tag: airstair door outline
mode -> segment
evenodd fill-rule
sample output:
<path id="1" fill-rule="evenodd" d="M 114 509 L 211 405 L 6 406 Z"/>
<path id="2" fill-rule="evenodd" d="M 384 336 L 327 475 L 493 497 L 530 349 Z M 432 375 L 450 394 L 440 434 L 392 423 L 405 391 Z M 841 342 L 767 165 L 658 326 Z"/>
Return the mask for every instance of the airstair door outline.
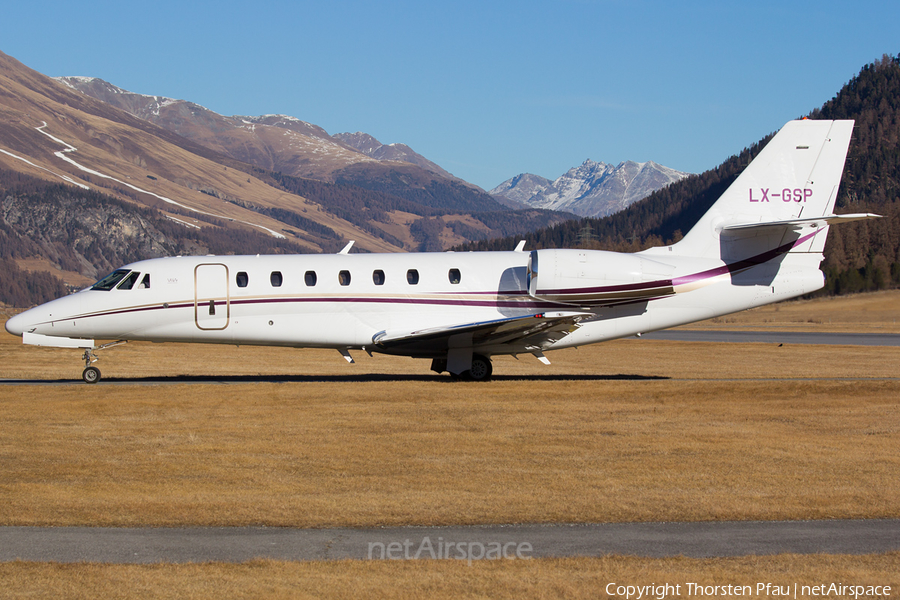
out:
<path id="1" fill-rule="evenodd" d="M 218 263 L 208 263 L 195 266 L 195 323 L 200 330 L 223 330 L 228 326 L 230 318 L 230 307 L 228 269 L 226 265 Z"/>

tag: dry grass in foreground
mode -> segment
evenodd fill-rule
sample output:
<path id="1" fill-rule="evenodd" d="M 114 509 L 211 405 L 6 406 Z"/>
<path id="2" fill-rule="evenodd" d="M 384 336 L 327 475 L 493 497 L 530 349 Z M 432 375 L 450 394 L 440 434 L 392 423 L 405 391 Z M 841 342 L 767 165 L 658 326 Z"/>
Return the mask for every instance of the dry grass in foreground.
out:
<path id="1" fill-rule="evenodd" d="M 243 564 L 131 565 L 0 563 L 0 598 L 36 597 L 97 598 L 268 598 L 451 598 L 604 598 L 609 584 L 638 586 L 669 584 L 682 586 L 676 598 L 689 597 L 687 585 L 751 585 L 752 597 L 767 597 L 756 592 L 759 583 L 790 587 L 830 584 L 891 586 L 891 598 L 900 588 L 900 552 L 881 555 L 858 556 L 788 555 L 716 559 L 608 557 L 596 558 L 483 561 L 467 566 L 465 562 L 447 561 L 376 562 L 356 561 L 290 563 L 270 561 L 255 561 Z"/>
<path id="2" fill-rule="evenodd" d="M 215 385 L 85 385 L 2 388 L 0 443 L 0 523 L 10 525 L 266 525 L 300 527 L 527 522 L 588 522 L 731 519 L 790 519 L 900 516 L 900 459 L 895 438 L 900 427 L 900 381 L 729 381 L 649 380 L 499 381 L 481 385 L 399 379 L 387 385 L 375 382 L 324 382 Z"/>
<path id="3" fill-rule="evenodd" d="M 528 358 L 497 357 L 494 382 L 475 384 L 428 376 L 426 361 L 361 354 L 357 365 L 348 365 L 333 351 L 191 345 L 131 344 L 108 351 L 101 362 L 106 377 L 261 374 L 258 383 L 120 385 L 0 386 L 0 523 L 64 525 L 268 525 L 309 526 L 523 522 L 900 517 L 900 456 L 897 451 L 900 348 L 681 343 L 631 339 L 553 353 L 550 368 Z M 51 378 L 78 377 L 77 352 L 23 346 L 12 336 L 0 336 L 0 377 Z M 280 384 L 266 381 L 265 376 L 300 374 Z M 369 373 L 388 375 L 371 381 Z"/>

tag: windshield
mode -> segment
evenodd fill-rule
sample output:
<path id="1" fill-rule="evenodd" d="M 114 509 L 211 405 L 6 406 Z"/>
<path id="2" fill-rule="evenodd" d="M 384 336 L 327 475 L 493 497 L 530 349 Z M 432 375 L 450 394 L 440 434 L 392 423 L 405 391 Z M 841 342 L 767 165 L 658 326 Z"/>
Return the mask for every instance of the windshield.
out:
<path id="1" fill-rule="evenodd" d="M 129 273 L 129 269 L 117 269 L 105 277 L 100 280 L 91 287 L 92 290 L 109 291 Z"/>

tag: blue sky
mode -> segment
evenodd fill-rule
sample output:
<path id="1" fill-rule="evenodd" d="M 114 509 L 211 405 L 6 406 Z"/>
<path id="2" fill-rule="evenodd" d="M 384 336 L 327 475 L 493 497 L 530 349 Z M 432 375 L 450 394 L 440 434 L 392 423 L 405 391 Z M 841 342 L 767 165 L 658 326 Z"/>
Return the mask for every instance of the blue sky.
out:
<path id="1" fill-rule="evenodd" d="M 884 55 L 900 53 L 900 2 L 860 0 L 855 2 L 766 0 L 752 2 L 625 0 L 490 1 L 331 1 L 179 2 L 128 3 L 85 0 L 81 2 L 36 0 L 5 5 L 0 50 L 43 74 L 96 76 L 131 91 L 189 100 L 226 115 L 287 114 L 324 127 L 329 133 L 365 131 L 385 143 L 402 142 L 464 179 L 488 189 L 523 171 L 554 178 L 587 159 L 610 163 L 651 160 L 682 171 L 701 172 L 832 98 L 864 65 Z"/>

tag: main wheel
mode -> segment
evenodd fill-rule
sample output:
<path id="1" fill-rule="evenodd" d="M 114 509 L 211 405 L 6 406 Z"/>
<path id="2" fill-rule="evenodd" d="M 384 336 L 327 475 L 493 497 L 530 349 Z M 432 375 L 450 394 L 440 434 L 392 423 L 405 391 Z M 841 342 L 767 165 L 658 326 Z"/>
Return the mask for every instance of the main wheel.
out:
<path id="1" fill-rule="evenodd" d="M 466 378 L 472 381 L 485 381 L 489 380 L 492 374 L 492 364 L 489 358 L 479 355 L 473 355 L 471 368 L 466 373 L 467 377 Z"/>
<path id="2" fill-rule="evenodd" d="M 101 376 L 100 370 L 97 367 L 91 366 L 85 368 L 82 375 L 84 382 L 91 384 L 98 382 L 100 380 Z"/>

